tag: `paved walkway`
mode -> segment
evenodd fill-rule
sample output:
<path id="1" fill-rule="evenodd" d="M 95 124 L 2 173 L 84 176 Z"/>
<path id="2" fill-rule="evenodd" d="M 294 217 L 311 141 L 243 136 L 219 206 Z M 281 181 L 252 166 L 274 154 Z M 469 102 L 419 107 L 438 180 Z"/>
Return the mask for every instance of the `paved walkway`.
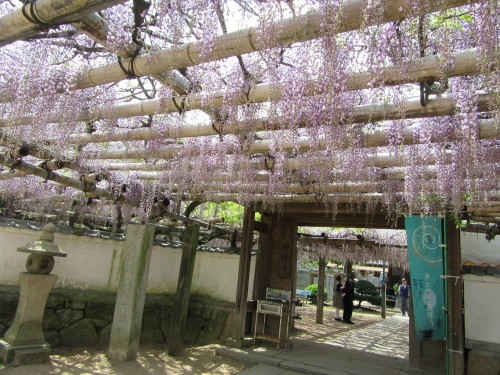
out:
<path id="1" fill-rule="evenodd" d="M 219 348 L 219 354 L 230 356 L 236 359 L 255 364 L 255 366 L 240 373 L 242 375 L 292 375 L 296 374 L 345 375 L 396 375 L 407 374 L 408 359 L 408 318 L 395 315 L 384 320 L 377 317 L 357 315 L 353 318 L 357 324 L 352 326 L 330 320 L 326 315 L 325 324 L 316 326 L 315 334 L 307 327 L 315 323 L 309 319 L 297 323 L 297 331 L 292 340 L 294 348 L 277 350 L 275 345 L 269 344 L 243 349 Z"/>

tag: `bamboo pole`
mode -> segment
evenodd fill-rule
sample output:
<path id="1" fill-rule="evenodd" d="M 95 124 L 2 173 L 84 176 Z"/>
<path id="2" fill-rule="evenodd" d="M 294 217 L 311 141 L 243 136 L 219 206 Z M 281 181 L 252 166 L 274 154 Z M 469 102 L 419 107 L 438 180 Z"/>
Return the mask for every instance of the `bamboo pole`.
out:
<path id="1" fill-rule="evenodd" d="M 191 191 L 202 191 L 208 194 L 211 192 L 217 192 L 247 194 L 265 194 L 269 195 L 280 194 L 306 194 L 319 195 L 324 194 L 347 193 L 357 194 L 360 193 L 383 193 L 389 189 L 391 192 L 405 192 L 406 186 L 404 179 L 386 179 L 382 181 L 372 182 L 355 182 L 351 181 L 341 182 L 316 182 L 288 183 L 282 190 L 278 189 L 272 193 L 269 192 L 269 188 L 268 181 L 253 181 L 249 183 L 239 179 L 235 178 L 228 180 L 222 188 L 219 181 L 206 180 L 203 184 L 197 184 L 191 188 Z M 437 179 L 430 178 L 420 183 L 422 188 L 429 193 L 437 193 Z M 480 183 L 488 187 L 493 190 L 497 188 L 498 178 L 492 178 L 490 179 L 476 179 L 471 182 L 476 183 Z M 180 188 L 175 184 L 168 187 L 174 191 Z M 456 179 L 456 183 L 463 180 Z"/>
<path id="2" fill-rule="evenodd" d="M 196 109 L 209 110 L 227 105 L 226 92 L 222 90 L 209 93 L 199 94 L 199 93 L 183 96 L 177 96 L 166 99 L 143 100 L 138 103 L 123 103 L 110 107 L 99 107 L 82 110 L 76 120 L 87 121 L 101 119 L 130 118 L 131 117 L 169 113 L 177 113 L 181 106 L 187 111 Z M 422 58 L 415 64 L 415 68 L 406 76 L 402 78 L 399 68 L 390 66 L 377 71 L 378 83 L 387 86 L 391 86 L 424 81 L 440 75 L 439 56 L 428 56 Z M 280 83 L 273 82 L 259 84 L 252 87 L 247 94 L 242 92 L 239 96 L 233 99 L 232 105 L 242 105 L 250 103 L 260 103 L 281 100 L 283 87 Z M 454 53 L 455 65 L 447 70 L 448 77 L 467 75 L 479 73 L 480 65 L 474 50 L 467 50 Z M 373 72 L 369 71 L 352 73 L 346 78 L 345 91 L 373 88 Z M 30 123 L 34 120 L 29 116 L 7 119 L 0 119 L 0 127 L 21 125 Z M 322 82 L 311 80 L 304 91 L 304 97 L 325 94 L 324 90 L 318 85 Z M 47 121 L 55 123 L 60 121 L 57 115 Z"/>
<path id="3" fill-rule="evenodd" d="M 280 120 L 272 121 L 266 118 L 262 118 L 241 123 L 226 123 L 222 121 L 216 121 L 212 124 L 202 124 L 182 126 L 174 131 L 167 131 L 161 132 L 152 128 L 143 128 L 130 130 L 88 134 L 76 134 L 71 136 L 69 141 L 73 144 L 124 141 L 166 139 L 209 136 L 222 134 L 226 135 L 247 132 L 249 128 L 254 131 L 275 130 L 284 125 Z M 372 122 L 404 118 L 418 118 L 442 116 L 455 114 L 456 108 L 453 95 L 439 96 L 431 95 L 427 107 L 421 107 L 420 98 L 412 98 L 407 101 L 403 109 L 392 103 L 358 106 L 354 108 L 352 116 L 343 124 Z M 488 94 L 478 94 L 478 111 L 487 111 L 492 97 Z M 298 127 L 305 127 L 307 123 L 301 122 Z"/>
<path id="4" fill-rule="evenodd" d="M 7 134 L 5 131 L 0 130 L 0 145 L 8 147 L 17 147 L 21 145 L 26 149 L 27 155 L 31 155 L 40 159 L 45 160 L 60 160 L 60 168 L 66 168 L 76 170 L 80 169 L 76 162 L 69 160 L 69 158 L 63 156 L 47 148 L 31 143 L 21 142 Z"/>
<path id="5" fill-rule="evenodd" d="M 116 5 L 125 2 L 125 0 L 37 0 L 35 3 L 33 0 L 31 8 L 29 2 L 24 5 L 24 11 L 33 19 L 39 20 L 46 24 L 61 23 L 68 23 L 78 19 L 87 14 L 94 13 Z M 41 26 L 28 20 L 24 15 L 22 7 L 0 17 L 0 47 L 4 46 L 17 40 L 23 39 L 37 34 Z"/>
<path id="6" fill-rule="evenodd" d="M 331 238 L 321 237 L 305 237 L 297 236 L 297 242 L 304 244 L 322 244 L 339 247 L 346 246 L 360 246 L 360 241 L 356 239 Z M 363 241 L 361 246 L 366 247 L 373 247 L 384 246 L 373 240 L 367 240 Z"/>
<path id="7" fill-rule="evenodd" d="M 474 210 L 474 215 L 476 215 L 479 217 L 500 217 L 500 212 L 497 210 L 490 212 L 491 211 L 478 210 Z"/>
<path id="8" fill-rule="evenodd" d="M 183 146 L 170 146 L 159 150 L 129 149 L 100 152 L 84 152 L 83 155 L 88 159 L 133 159 L 156 158 L 173 158 L 183 154 Z M 388 147 L 389 143 L 386 130 L 378 130 L 371 133 L 366 133 L 358 139 L 358 148 Z M 295 142 L 289 142 L 280 146 L 280 151 L 298 151 L 323 150 L 328 147 L 329 141 L 322 140 L 312 145 L 309 139 L 301 137 Z M 496 125 L 494 120 L 481 120 L 479 127 L 479 139 L 483 140 L 488 139 L 498 139 L 500 131 Z M 249 148 L 249 154 L 267 154 L 272 148 L 272 143 L 268 140 L 260 140 L 254 142 Z M 402 137 L 403 140 L 402 144 L 407 145 L 424 144 L 423 140 L 414 138 L 414 128 L 406 128 L 403 132 Z M 448 139 L 434 139 L 430 143 L 452 142 L 460 140 L 455 135 Z M 228 145 L 225 149 L 227 154 L 233 154 L 240 151 L 239 147 L 234 145 Z M 193 156 L 201 154 L 201 149 L 196 149 L 191 151 L 190 155 Z M 349 145 L 347 142 L 336 147 L 338 149 L 347 149 Z"/>
<path id="9" fill-rule="evenodd" d="M 103 18 L 97 14 L 92 14 L 83 17 L 79 20 L 72 23 L 72 26 L 83 32 L 92 39 L 103 46 L 107 46 L 107 36 L 109 29 L 109 23 Z M 178 70 L 172 70 L 168 71 L 151 74 L 151 76 L 164 85 L 171 88 L 180 95 L 184 95 L 188 94 L 192 85 Z M 130 44 L 120 50 L 117 51 L 117 55 L 124 59 L 128 59 L 133 57 L 137 49 L 141 47 L 136 42 L 131 42 Z M 145 53 L 141 51 L 139 55 L 143 55 Z"/>
<path id="10" fill-rule="evenodd" d="M 302 157 L 288 158 L 284 160 L 281 166 L 282 170 L 288 170 L 292 169 L 297 170 L 314 167 L 314 169 L 322 169 L 339 167 L 343 161 L 335 155 L 331 157 L 319 157 L 315 158 L 307 157 Z M 172 164 L 164 163 L 155 164 L 147 163 L 129 163 L 111 162 L 106 165 L 107 170 L 114 171 L 140 171 L 151 172 L 156 171 L 158 172 L 172 170 Z M 367 159 L 364 165 L 366 167 L 402 167 L 406 166 L 405 158 L 399 158 L 386 152 L 375 152 Z M 273 167 L 272 162 L 268 162 L 264 159 L 251 162 L 249 168 L 258 171 L 268 171 Z M 421 165 L 431 165 L 435 164 L 435 160 L 434 156 L 429 156 Z M 446 151 L 444 159 L 446 164 L 451 163 L 451 151 Z M 191 162 L 184 165 L 187 170 L 192 170 L 194 166 L 195 162 Z M 496 151 L 498 154 L 500 159 L 500 151 Z M 160 176 L 160 174 L 155 175 Z"/>
<path id="11" fill-rule="evenodd" d="M 140 56 L 134 59 L 134 70 L 138 76 L 143 76 L 196 65 L 206 62 L 219 60 L 230 57 L 267 49 L 271 47 L 259 42 L 261 32 L 256 26 L 216 37 L 213 42 L 215 46 L 209 57 L 202 54 L 203 47 L 208 41 L 204 40 Z M 325 18 L 321 11 L 313 11 L 301 16 L 290 18 L 275 22 L 271 27 L 275 33 L 272 47 L 319 38 L 332 31 L 324 26 Z M 87 70 L 77 82 L 75 89 L 79 89 L 96 86 L 119 81 L 127 78 L 117 62 Z M 341 18 L 336 30 L 339 33 L 359 29 L 364 21 L 363 12 L 365 0 L 354 0 L 340 9 Z M 403 20 L 406 13 L 400 0 L 388 0 L 383 3 L 384 8 L 381 12 L 382 16 L 370 20 L 365 26 Z M 420 0 L 422 13 L 427 13 L 475 3 L 479 0 L 446 0 L 440 1 Z M 51 20 L 60 17 L 49 14 L 47 16 L 52 16 Z M 69 3 L 69 0 L 57 0 L 63 3 Z M 122 1 L 116 0 L 109 3 L 118 3 Z M 56 0 L 42 0 L 49 2 Z M 4 34 L 0 28 L 0 35 Z M 130 61 L 123 61 L 128 65 Z M 332 17 L 338 17 L 337 13 Z"/>
<path id="12" fill-rule="evenodd" d="M 493 217 L 475 216 L 472 212 L 472 219 L 475 221 L 487 223 L 500 223 L 500 217 Z"/>
<path id="13" fill-rule="evenodd" d="M 14 159 L 4 154 L 0 154 L 0 164 L 4 165 L 12 169 L 15 169 L 24 172 L 28 174 L 37 176 L 47 180 L 53 181 L 65 186 L 71 187 L 86 192 L 92 192 L 92 194 L 104 197 L 113 200 L 119 204 L 127 204 L 135 207 L 139 207 L 139 202 L 132 201 L 123 196 L 118 199 L 109 191 L 95 186 L 96 185 L 91 184 L 50 171 L 35 166 L 18 159 Z"/>
<path id="14" fill-rule="evenodd" d="M 14 178 L 18 178 L 26 176 L 26 173 L 18 171 L 10 170 L 5 170 L 0 172 L 0 181 L 4 180 L 8 180 Z"/>

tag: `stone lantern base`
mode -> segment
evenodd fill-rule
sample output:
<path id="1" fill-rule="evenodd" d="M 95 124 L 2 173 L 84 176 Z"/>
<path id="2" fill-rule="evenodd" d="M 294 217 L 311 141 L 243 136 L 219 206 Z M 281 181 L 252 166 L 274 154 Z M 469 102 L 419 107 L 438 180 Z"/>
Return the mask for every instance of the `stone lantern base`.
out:
<path id="1" fill-rule="evenodd" d="M 50 362 L 50 357 L 51 347 L 49 343 L 37 345 L 14 346 L 3 340 L 0 340 L 0 360 L 4 365 L 6 367 L 11 367 L 29 364 L 38 364 Z"/>
<path id="2" fill-rule="evenodd" d="M 45 275 L 22 272 L 19 274 L 20 286 L 20 297 L 14 321 L 12 325 L 6 333 L 3 340 L 0 340 L 0 359 L 5 366 L 14 366 L 31 363 L 35 363 L 48 362 L 51 346 L 45 341 L 42 324 L 45 307 L 48 295 L 57 278 L 55 275 Z"/>

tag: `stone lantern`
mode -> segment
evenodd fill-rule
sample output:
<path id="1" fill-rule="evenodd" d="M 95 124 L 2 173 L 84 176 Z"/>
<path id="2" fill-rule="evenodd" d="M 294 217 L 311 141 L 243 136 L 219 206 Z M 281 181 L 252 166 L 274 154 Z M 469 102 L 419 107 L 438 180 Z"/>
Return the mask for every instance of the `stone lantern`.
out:
<path id="1" fill-rule="evenodd" d="M 48 223 L 42 228 L 43 232 L 39 240 L 32 241 L 16 250 L 30 253 L 26 263 L 27 272 L 20 272 L 19 276 L 20 284 L 20 296 L 15 318 L 12 325 L 0 341 L 0 359 L 6 365 L 17 365 L 36 362 L 36 363 L 48 361 L 51 347 L 45 340 L 42 325 L 45 307 L 49 292 L 57 279 L 56 275 L 50 274 L 54 265 L 54 256 L 66 257 L 66 253 L 62 252 L 59 246 L 53 242 L 56 228 L 54 224 Z"/>

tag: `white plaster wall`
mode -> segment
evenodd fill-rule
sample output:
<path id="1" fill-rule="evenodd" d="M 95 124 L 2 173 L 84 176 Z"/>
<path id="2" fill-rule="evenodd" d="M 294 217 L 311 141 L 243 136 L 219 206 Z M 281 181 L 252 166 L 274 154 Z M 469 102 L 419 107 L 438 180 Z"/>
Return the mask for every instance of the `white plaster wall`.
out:
<path id="1" fill-rule="evenodd" d="M 461 241 L 461 247 L 462 263 L 471 262 L 477 264 L 487 263 L 494 266 L 500 265 L 500 238 L 498 237 L 488 242 L 485 238 L 485 234 L 483 233 L 461 232 L 460 243 Z"/>
<path id="2" fill-rule="evenodd" d="M 55 265 L 52 273 L 58 276 L 55 287 L 65 287 L 81 289 L 110 290 L 110 273 L 112 268 L 113 252 L 121 252 L 122 243 L 87 237 L 55 233 L 55 242 L 67 253 L 67 257 L 55 257 Z M 25 270 L 25 264 L 28 254 L 17 251 L 17 247 L 23 246 L 30 241 L 39 239 L 42 232 L 22 229 L 8 228 L 0 228 L 0 283 L 6 285 L 18 285 L 18 273 Z"/>
<path id="3" fill-rule="evenodd" d="M 231 254 L 203 252 L 197 252 L 194 266 L 191 292 L 210 296 L 217 299 L 233 302 L 235 301 L 239 264 L 239 255 Z M 182 249 L 176 248 L 167 248 L 158 246 L 154 246 L 151 261 L 148 282 L 148 291 L 157 292 L 175 293 L 177 287 L 178 275 L 182 253 Z M 250 285 L 253 285 L 255 266 L 255 256 L 251 258 L 250 280 Z M 249 287 L 249 298 L 253 288 Z"/>
<path id="4" fill-rule="evenodd" d="M 56 257 L 53 273 L 58 276 L 55 287 L 64 288 L 114 291 L 118 290 L 118 285 L 122 253 L 123 241 L 97 239 L 84 236 L 78 236 L 55 233 L 55 241 L 67 253 L 67 257 Z M 239 262 L 239 255 L 218 253 L 198 252 L 196 256 L 192 285 L 192 292 L 207 295 L 214 298 L 231 302 L 235 301 Z M 0 227 L 0 285 L 18 285 L 18 275 L 20 271 L 25 271 L 25 264 L 28 254 L 17 252 L 17 247 L 22 246 L 31 241 L 39 239 L 42 232 L 6 227 Z M 153 246 L 148 280 L 147 291 L 153 293 L 175 293 L 176 289 L 182 249 Z M 251 259 L 250 286 L 253 285 L 255 262 L 255 257 Z M 250 296 L 253 288 L 249 287 Z"/>
<path id="5" fill-rule="evenodd" d="M 176 292 L 178 275 L 182 253 L 182 249 L 178 248 L 170 248 L 158 246 L 153 246 L 153 249 L 151 257 L 147 288 L 149 292 L 162 293 L 164 292 L 172 294 Z M 197 256 L 198 258 L 199 253 L 198 251 Z"/>
<path id="6" fill-rule="evenodd" d="M 239 264 L 239 255 L 231 254 L 218 253 L 198 252 L 194 268 L 192 291 L 193 293 L 210 294 L 216 298 L 234 302 L 235 301 Z M 251 257 L 251 264 L 249 280 L 250 279 L 248 294 L 248 298 L 252 298 L 256 257 Z"/>
<path id="7" fill-rule="evenodd" d="M 468 339 L 491 343 L 500 345 L 500 279 L 492 276 L 479 276 L 468 274 L 463 276 L 464 280 L 464 303 L 465 337 Z"/>

